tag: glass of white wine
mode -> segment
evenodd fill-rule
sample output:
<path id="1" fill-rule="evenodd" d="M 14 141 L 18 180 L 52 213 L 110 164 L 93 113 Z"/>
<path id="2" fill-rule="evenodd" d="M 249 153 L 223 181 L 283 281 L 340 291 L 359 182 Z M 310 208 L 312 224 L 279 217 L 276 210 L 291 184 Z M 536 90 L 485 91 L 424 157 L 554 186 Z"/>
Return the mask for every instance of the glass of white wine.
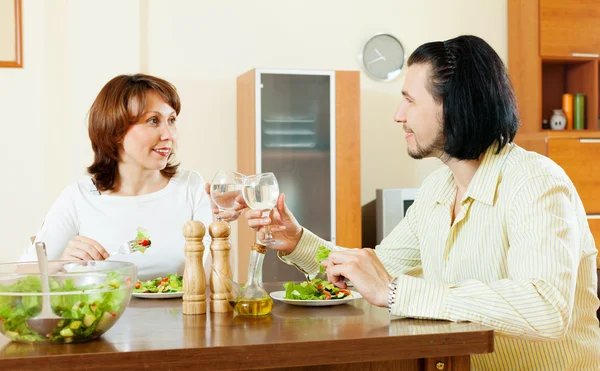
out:
<path id="1" fill-rule="evenodd" d="M 279 188 L 277 180 L 273 173 L 261 173 L 254 175 L 245 177 L 244 181 L 243 194 L 244 199 L 249 208 L 256 210 L 261 210 L 263 213 L 263 217 L 269 216 L 270 211 L 275 207 L 279 194 Z M 270 226 L 265 226 L 265 237 L 260 243 L 267 246 L 281 245 L 283 243 L 274 239 L 273 238 Z"/>
<path id="2" fill-rule="evenodd" d="M 229 221 L 234 212 L 234 207 L 236 204 L 236 198 L 241 195 L 242 190 L 244 186 L 245 175 L 235 172 L 219 170 L 214 176 L 211 183 L 211 197 L 216 206 L 219 208 L 219 214 L 216 216 L 218 221 L 226 220 Z"/>

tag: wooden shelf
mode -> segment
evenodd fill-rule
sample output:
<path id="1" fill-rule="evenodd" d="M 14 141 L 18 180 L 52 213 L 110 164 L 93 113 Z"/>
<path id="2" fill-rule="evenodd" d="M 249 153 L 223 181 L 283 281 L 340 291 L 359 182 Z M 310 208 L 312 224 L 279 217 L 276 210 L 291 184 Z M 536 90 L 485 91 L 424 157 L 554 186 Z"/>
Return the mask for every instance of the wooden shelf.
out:
<path id="1" fill-rule="evenodd" d="M 596 130 L 574 130 L 566 131 L 568 130 L 558 131 L 548 130 L 543 132 L 550 138 L 600 138 L 600 131 Z"/>
<path id="2" fill-rule="evenodd" d="M 585 57 L 565 56 L 544 56 L 541 58 L 544 63 L 573 63 L 582 62 L 596 61 L 600 60 L 600 57 Z"/>
<path id="3" fill-rule="evenodd" d="M 533 140 L 540 139 L 549 138 L 560 139 L 558 138 L 567 139 L 589 139 L 600 138 L 600 130 L 582 130 L 578 131 L 574 130 L 544 130 L 537 132 L 519 132 L 516 137 L 521 140 Z"/>
<path id="4" fill-rule="evenodd" d="M 549 119 L 553 110 L 562 108 L 562 95 L 566 93 L 574 94 L 579 93 L 584 94 L 585 98 L 585 127 L 589 130 L 598 130 L 598 63 L 597 59 L 590 60 L 560 61 L 556 60 L 548 61 L 542 60 L 542 109 L 541 113 L 543 118 Z"/>

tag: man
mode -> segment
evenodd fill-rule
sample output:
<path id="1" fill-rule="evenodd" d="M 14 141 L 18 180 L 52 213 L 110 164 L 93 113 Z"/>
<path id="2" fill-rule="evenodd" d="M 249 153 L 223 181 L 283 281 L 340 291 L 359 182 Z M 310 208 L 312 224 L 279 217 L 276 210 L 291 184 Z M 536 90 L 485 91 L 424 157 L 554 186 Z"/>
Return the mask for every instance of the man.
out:
<path id="1" fill-rule="evenodd" d="M 596 314 L 599 303 L 596 293 L 596 250 L 581 201 L 572 183 L 562 169 L 546 157 L 524 150 L 512 143 L 518 127 L 518 116 L 514 94 L 504 65 L 499 57 L 485 41 L 473 36 L 462 36 L 443 42 L 431 42 L 421 46 L 410 56 L 400 105 L 394 120 L 403 125 L 409 154 L 412 158 L 439 157 L 446 166 L 430 175 L 424 182 L 414 203 L 398 226 L 374 249 L 349 249 L 333 246 L 300 226 L 286 206 L 282 194 L 270 218 L 261 218 L 258 211 L 246 210 L 250 226 L 264 233 L 263 227 L 273 223 L 272 230 L 283 244 L 276 247 L 282 260 L 306 272 L 315 272 L 318 268 L 314 258 L 318 246 L 325 245 L 335 250 L 324 264 L 329 280 L 342 288 L 348 279 L 372 305 L 388 307 L 393 316 L 478 322 L 497 330 L 495 353 L 471 357 L 473 369 L 512 370 L 596 370 L 600 367 L 600 329 Z"/>

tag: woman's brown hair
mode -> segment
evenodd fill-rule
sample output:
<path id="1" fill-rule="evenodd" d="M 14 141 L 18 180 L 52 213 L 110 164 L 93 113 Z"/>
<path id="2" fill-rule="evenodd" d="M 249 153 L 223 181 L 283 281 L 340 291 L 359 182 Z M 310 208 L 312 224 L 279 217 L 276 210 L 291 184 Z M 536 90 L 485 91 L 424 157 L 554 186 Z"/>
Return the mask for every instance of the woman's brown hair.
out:
<path id="1" fill-rule="evenodd" d="M 180 99 L 174 86 L 165 80 L 153 76 L 142 74 L 133 75 L 119 75 L 108 82 L 102 89 L 91 106 L 89 114 L 89 135 L 94 153 L 94 163 L 86 169 L 100 192 L 114 189 L 118 181 L 118 171 L 119 151 L 122 145 L 122 141 L 130 125 L 138 121 L 144 111 L 146 96 L 149 91 L 155 92 L 160 96 L 179 114 L 181 106 Z M 179 164 L 173 162 L 172 153 L 166 167 L 161 170 L 161 174 L 169 179 L 175 175 Z"/>

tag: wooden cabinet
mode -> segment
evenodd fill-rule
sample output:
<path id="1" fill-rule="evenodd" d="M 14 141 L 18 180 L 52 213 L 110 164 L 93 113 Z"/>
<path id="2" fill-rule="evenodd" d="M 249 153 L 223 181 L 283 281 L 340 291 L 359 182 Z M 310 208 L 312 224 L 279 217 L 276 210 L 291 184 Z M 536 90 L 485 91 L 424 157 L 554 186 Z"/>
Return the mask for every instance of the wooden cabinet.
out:
<path id="1" fill-rule="evenodd" d="M 580 93 L 585 95 L 585 131 L 592 131 L 600 134 L 598 122 L 600 96 L 599 91 L 600 35 L 600 0 L 508 0 L 508 68 L 518 101 L 521 119 L 520 133 L 528 134 L 550 132 L 542 129 L 542 120 L 550 118 L 553 109 L 562 109 L 562 95 L 566 93 L 574 94 Z M 581 43 L 588 45 L 585 51 L 570 51 L 565 48 L 579 49 Z M 572 132 L 573 137 L 580 137 L 581 133 Z M 572 53 L 591 53 L 581 55 Z"/>
<path id="2" fill-rule="evenodd" d="M 515 140 L 522 147 L 546 155 L 561 166 L 573 182 L 588 214 L 588 220 L 596 241 L 600 242 L 600 211 L 600 133 L 599 121 L 600 81 L 599 73 L 600 63 L 600 0 L 508 0 L 508 69 L 518 102 L 521 124 Z M 585 97 L 585 130 L 572 130 L 554 131 L 542 129 L 542 120 L 550 118 L 553 109 L 562 109 L 562 95 L 566 93 L 582 93 Z"/>
<path id="3" fill-rule="evenodd" d="M 237 149 L 238 171 L 247 175 L 263 172 L 273 172 L 278 179 L 280 191 L 286 195 L 286 203 L 301 224 L 323 238 L 345 247 L 361 247 L 360 158 L 360 76 L 358 71 L 323 71 L 267 69 L 254 69 L 237 78 Z M 263 268 L 263 278 L 265 282 L 274 281 L 305 280 L 304 276 L 295 268 L 282 263 L 273 251 L 265 257 Z M 238 277 L 242 282 L 246 276 L 250 247 L 255 238 L 253 231 L 249 229 L 245 220 L 240 220 L 238 234 Z"/>
<path id="4" fill-rule="evenodd" d="M 596 139 L 556 139 L 552 138 L 548 140 L 548 156 L 564 169 L 567 174 L 574 184 L 588 214 L 596 214 L 600 215 L 600 175 L 600 136 Z"/>
<path id="5" fill-rule="evenodd" d="M 597 246 L 600 242 L 600 132 L 586 131 L 578 132 L 558 131 L 551 131 L 547 133 L 522 133 L 517 136 L 516 143 L 527 149 L 546 155 L 562 167 L 573 183 L 582 201 L 586 211 L 590 228 Z"/>
<path id="6" fill-rule="evenodd" d="M 540 39 L 540 52 L 542 56 L 570 56 L 584 55 L 600 57 L 600 1 L 596 0 L 540 0 L 539 7 Z"/>

